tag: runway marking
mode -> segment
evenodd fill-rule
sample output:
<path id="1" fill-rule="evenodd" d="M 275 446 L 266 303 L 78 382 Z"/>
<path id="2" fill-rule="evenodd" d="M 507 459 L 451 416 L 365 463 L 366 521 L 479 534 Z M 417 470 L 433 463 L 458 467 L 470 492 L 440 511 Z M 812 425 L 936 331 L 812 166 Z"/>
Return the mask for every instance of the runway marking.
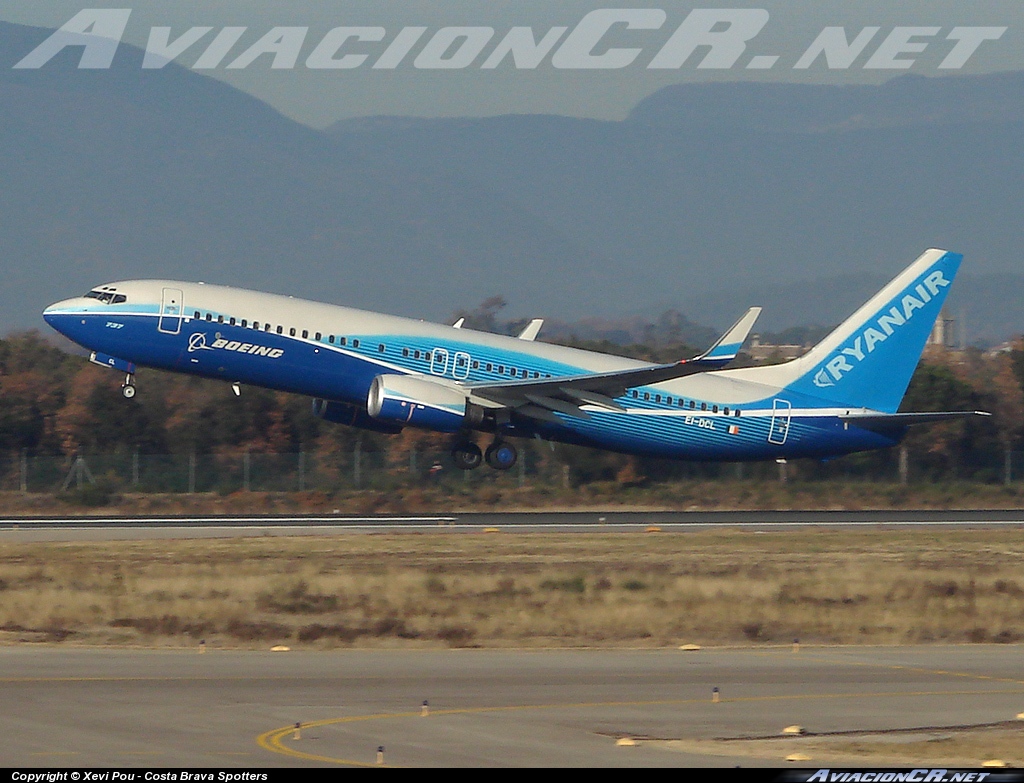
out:
<path id="1" fill-rule="evenodd" d="M 989 681 L 1024 685 L 1024 679 L 1008 677 L 997 677 L 989 675 L 934 669 L 923 667 L 898 664 L 890 664 L 879 662 L 871 662 L 852 660 L 841 656 L 833 657 L 812 654 L 805 657 L 809 659 L 824 663 L 836 664 L 840 663 L 848 665 L 906 671 L 911 672 Z"/>
<path id="2" fill-rule="evenodd" d="M 961 696 L 1023 693 L 1022 688 L 999 690 L 949 691 L 917 691 L 778 695 L 722 698 L 718 704 L 825 699 L 884 698 L 901 698 L 917 696 Z M 542 705 L 522 705 L 453 709 L 431 710 L 431 717 L 443 716 L 538 710 L 631 707 L 700 704 L 711 705 L 709 698 L 667 700 L 570 703 Z M 296 727 L 292 724 L 265 732 L 256 738 L 256 743 L 265 750 L 300 759 L 348 766 L 369 767 L 379 766 L 373 763 L 309 753 L 285 745 L 284 741 L 294 735 Z M 303 729 L 359 722 L 413 718 L 423 718 L 419 710 L 395 713 L 378 713 L 320 720 L 302 724 Z"/>

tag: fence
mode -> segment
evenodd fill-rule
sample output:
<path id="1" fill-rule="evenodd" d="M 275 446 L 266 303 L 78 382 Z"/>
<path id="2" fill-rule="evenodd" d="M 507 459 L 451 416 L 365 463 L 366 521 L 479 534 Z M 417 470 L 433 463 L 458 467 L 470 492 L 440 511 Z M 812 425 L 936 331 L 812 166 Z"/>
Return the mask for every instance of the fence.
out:
<path id="1" fill-rule="evenodd" d="M 0 490 L 40 493 L 51 493 L 99 484 L 123 491 L 159 493 L 229 493 L 239 491 L 345 491 L 420 486 L 483 486 L 489 483 L 510 486 L 543 485 L 562 488 L 600 481 L 641 482 L 646 478 L 657 480 L 709 479 L 763 481 L 818 481 L 827 480 L 916 483 L 934 480 L 914 463 L 913 456 L 898 448 L 889 453 L 859 455 L 823 463 L 805 459 L 788 463 L 685 463 L 642 459 L 633 474 L 623 470 L 628 458 L 571 447 L 550 448 L 545 443 L 521 446 L 518 464 L 506 473 L 485 468 L 464 472 L 454 468 L 446 451 L 415 448 L 401 454 L 356 446 L 349 451 L 327 454 L 316 453 L 146 454 L 139 453 L 93 454 L 74 457 L 20 454 L 0 455 Z M 987 472 L 973 476 L 973 480 L 1007 484 L 1024 479 L 1024 452 L 1005 452 Z"/>

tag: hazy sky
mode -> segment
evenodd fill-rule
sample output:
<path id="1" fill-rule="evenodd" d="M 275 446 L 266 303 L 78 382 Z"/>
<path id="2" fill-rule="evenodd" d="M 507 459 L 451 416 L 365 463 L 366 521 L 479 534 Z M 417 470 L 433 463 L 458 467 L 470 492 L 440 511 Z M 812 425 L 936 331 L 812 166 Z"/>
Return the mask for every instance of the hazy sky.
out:
<path id="1" fill-rule="evenodd" d="M 889 59 L 914 59 L 912 72 L 930 75 L 949 73 L 938 68 L 955 43 L 946 38 L 955 27 L 1008 27 L 1000 39 L 983 42 L 960 73 L 1024 69 L 1024 4 L 1018 0 L 910 0 L 897 4 L 887 0 L 763 0 L 746 3 L 729 0 L 622 2 L 611 0 L 520 0 L 514 3 L 497 0 L 388 0 L 379 4 L 346 0 L 291 0 L 287 3 L 264 0 L 159 0 L 86 3 L 82 0 L 0 0 L 0 20 L 53 28 L 61 26 L 84 8 L 132 8 L 123 40 L 145 48 L 152 27 L 171 27 L 171 42 L 194 26 L 215 28 L 175 61 L 190 68 L 224 26 L 247 27 L 218 68 L 201 71 L 258 96 L 293 118 L 320 128 L 342 118 L 386 114 L 428 116 L 481 116 L 510 113 L 548 113 L 620 120 L 642 98 L 664 85 L 687 81 L 734 80 L 811 81 L 829 83 L 878 83 L 906 71 L 863 67 L 896 27 L 925 27 L 925 35 L 911 39 L 911 46 L 928 43 L 921 53 L 895 55 Z M 556 25 L 568 28 L 552 51 L 556 51 L 589 12 L 601 9 L 659 9 L 665 16 L 658 29 L 627 29 L 624 23 L 613 26 L 593 51 L 596 56 L 608 49 L 641 49 L 632 65 L 615 69 L 560 69 L 553 66 L 550 53 L 537 68 L 515 68 L 510 56 L 492 70 L 479 67 L 512 27 L 530 27 L 537 41 Z M 707 49 L 701 49 L 679 68 L 649 69 L 648 65 L 694 8 L 765 9 L 769 18 L 732 68 L 702 69 L 697 67 Z M 417 57 L 439 29 L 458 26 L 494 28 L 494 35 L 467 68 L 443 70 L 416 68 Z M 342 53 L 367 54 L 366 64 L 354 69 L 310 70 L 305 62 L 330 29 L 341 26 L 385 28 L 381 42 L 348 41 Z M 803 71 L 793 67 L 826 27 L 843 27 L 850 41 L 867 26 L 881 28 L 849 68 L 829 70 L 823 56 Z M 295 68 L 272 69 L 273 55 L 264 55 L 244 69 L 227 69 L 227 65 L 276 26 L 309 27 Z M 403 27 L 428 28 L 396 69 L 371 68 Z M 770 69 L 749 69 L 752 57 L 779 57 Z"/>

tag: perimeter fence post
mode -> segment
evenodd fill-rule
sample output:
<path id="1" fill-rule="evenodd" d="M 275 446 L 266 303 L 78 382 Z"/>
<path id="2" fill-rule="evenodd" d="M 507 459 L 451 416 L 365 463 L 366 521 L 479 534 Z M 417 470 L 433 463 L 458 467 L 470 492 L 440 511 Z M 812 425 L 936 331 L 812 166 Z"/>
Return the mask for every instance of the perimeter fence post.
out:
<path id="1" fill-rule="evenodd" d="M 901 445 L 899 451 L 898 469 L 899 473 L 899 480 L 901 485 L 907 485 L 909 477 L 909 455 L 907 445 Z"/>
<path id="2" fill-rule="evenodd" d="M 361 487 L 361 447 L 362 439 L 360 435 L 356 440 L 353 453 L 353 479 L 355 488 L 358 489 Z"/>
<path id="3" fill-rule="evenodd" d="M 188 482 L 187 493 L 191 495 L 195 493 L 196 473 L 196 455 L 194 450 L 189 454 L 188 475 Z"/>
<path id="4" fill-rule="evenodd" d="M 251 468 L 250 459 L 250 453 L 248 450 L 243 453 L 243 491 L 248 492 L 250 491 L 250 472 Z"/>
<path id="5" fill-rule="evenodd" d="M 305 454 L 304 450 L 300 449 L 298 457 L 298 469 L 299 477 L 298 482 L 299 492 L 305 492 Z"/>
<path id="6" fill-rule="evenodd" d="M 21 451 L 20 460 L 20 490 L 23 494 L 28 492 L 27 467 L 27 450 L 23 448 Z"/>

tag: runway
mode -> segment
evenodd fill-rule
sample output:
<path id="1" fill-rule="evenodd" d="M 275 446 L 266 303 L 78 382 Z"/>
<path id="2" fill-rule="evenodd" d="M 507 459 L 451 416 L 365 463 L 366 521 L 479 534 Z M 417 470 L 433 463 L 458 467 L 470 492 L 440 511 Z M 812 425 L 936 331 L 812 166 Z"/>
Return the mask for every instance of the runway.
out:
<path id="1" fill-rule="evenodd" d="M 1010 721 L 1024 709 L 1024 686 L 1018 645 L 977 645 L 893 648 L 720 649 L 632 651 L 416 651 L 272 652 L 112 650 L 26 647 L 0 648 L 1 759 L 11 767 L 325 767 L 374 765 L 381 745 L 386 766 L 586 767 L 785 766 L 789 745 L 750 739 L 778 736 L 787 725 L 802 725 L 809 733 L 916 729 L 925 737 L 942 738 L 950 725 Z M 623 736 L 640 740 L 630 748 L 615 744 Z M 720 702 L 712 701 L 712 688 L 719 688 Z M 304 724 L 296 740 L 294 723 Z"/>
<path id="2" fill-rule="evenodd" d="M 983 527 L 1024 526 L 1024 510 L 890 510 L 882 511 L 707 511 L 515 512 L 478 512 L 431 515 L 275 515 L 186 517 L 182 516 L 113 517 L 109 516 L 25 517 L 0 517 L 0 541 L 52 541 L 265 536 L 412 531 L 476 532 L 495 529 L 514 532 L 642 531 L 654 528 L 663 533 L 681 533 L 718 526 L 755 530 L 787 529 L 797 527 L 883 527 L 972 526 Z"/>

